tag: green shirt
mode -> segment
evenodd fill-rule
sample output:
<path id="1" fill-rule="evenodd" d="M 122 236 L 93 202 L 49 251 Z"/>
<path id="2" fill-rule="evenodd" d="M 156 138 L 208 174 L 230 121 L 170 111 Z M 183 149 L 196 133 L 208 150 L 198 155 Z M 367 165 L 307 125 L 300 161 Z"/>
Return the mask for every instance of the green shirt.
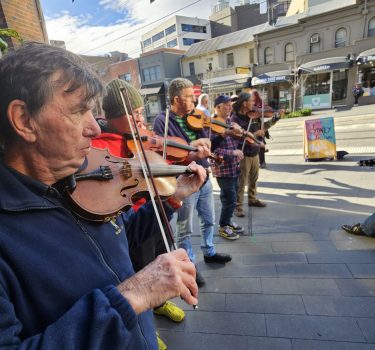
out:
<path id="1" fill-rule="evenodd" d="M 182 117 L 176 116 L 176 120 L 179 125 L 184 132 L 186 133 L 189 138 L 190 141 L 193 141 L 197 139 L 197 136 L 195 132 L 189 128 L 186 122 L 186 118 L 184 117 Z"/>

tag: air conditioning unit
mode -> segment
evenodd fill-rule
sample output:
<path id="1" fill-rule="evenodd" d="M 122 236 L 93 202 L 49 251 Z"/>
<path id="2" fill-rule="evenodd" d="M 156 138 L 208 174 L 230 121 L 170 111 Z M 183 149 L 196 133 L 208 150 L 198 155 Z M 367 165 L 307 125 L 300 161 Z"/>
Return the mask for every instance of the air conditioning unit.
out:
<path id="1" fill-rule="evenodd" d="M 312 36 L 310 40 L 310 41 L 313 45 L 313 43 L 318 43 L 320 42 L 320 38 L 319 35 L 314 35 L 316 36 Z"/>

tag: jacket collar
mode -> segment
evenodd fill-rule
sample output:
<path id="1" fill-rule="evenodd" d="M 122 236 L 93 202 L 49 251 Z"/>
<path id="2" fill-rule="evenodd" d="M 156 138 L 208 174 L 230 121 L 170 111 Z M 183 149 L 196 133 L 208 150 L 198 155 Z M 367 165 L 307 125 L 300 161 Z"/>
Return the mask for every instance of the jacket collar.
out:
<path id="1" fill-rule="evenodd" d="M 46 199 L 47 194 L 57 193 L 57 190 L 52 187 L 42 183 L 36 180 L 22 174 L 0 162 L 0 194 L 1 192 L 0 201 L 0 210 L 18 211 L 57 207 L 52 202 Z"/>

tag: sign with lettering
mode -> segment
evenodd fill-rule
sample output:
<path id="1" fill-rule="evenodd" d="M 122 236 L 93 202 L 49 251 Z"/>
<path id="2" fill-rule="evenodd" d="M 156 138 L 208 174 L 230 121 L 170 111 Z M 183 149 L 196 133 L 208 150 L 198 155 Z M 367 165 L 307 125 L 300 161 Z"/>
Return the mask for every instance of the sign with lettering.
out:
<path id="1" fill-rule="evenodd" d="M 236 74 L 250 74 L 251 70 L 250 67 L 236 67 Z"/>
<path id="2" fill-rule="evenodd" d="M 320 159 L 329 158 L 336 159 L 336 141 L 335 136 L 334 121 L 333 117 L 325 117 L 327 118 L 322 118 L 310 120 L 305 120 L 304 135 L 304 156 L 305 160 L 314 159 Z"/>

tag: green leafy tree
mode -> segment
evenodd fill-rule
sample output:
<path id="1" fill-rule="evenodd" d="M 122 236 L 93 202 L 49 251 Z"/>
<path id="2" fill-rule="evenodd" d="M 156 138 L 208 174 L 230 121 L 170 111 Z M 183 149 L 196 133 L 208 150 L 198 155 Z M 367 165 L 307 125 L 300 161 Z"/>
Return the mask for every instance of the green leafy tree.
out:
<path id="1" fill-rule="evenodd" d="M 7 51 L 8 45 L 4 39 L 3 38 L 7 37 L 11 37 L 15 38 L 20 42 L 24 41 L 23 40 L 23 39 L 19 34 L 18 32 L 13 29 L 0 29 L 0 50 L 1 54 L 5 54 Z"/>

